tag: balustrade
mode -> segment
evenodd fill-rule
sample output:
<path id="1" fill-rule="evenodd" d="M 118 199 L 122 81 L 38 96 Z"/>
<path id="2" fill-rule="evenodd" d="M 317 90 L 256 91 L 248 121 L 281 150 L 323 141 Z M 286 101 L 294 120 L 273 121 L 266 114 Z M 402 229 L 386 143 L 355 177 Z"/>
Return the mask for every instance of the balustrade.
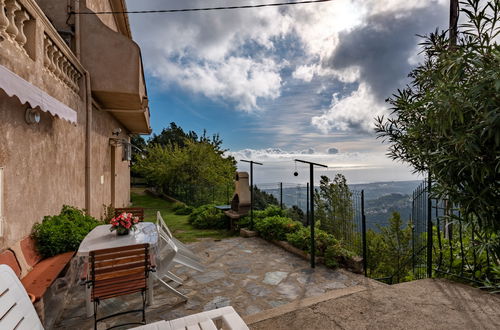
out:
<path id="1" fill-rule="evenodd" d="M 16 0 L 0 0 L 0 42 L 8 39 L 12 41 L 25 51 L 27 50 L 24 47 L 28 39 L 24 29 L 26 22 L 32 19 L 27 10 L 21 6 L 21 4 Z"/>
<path id="2" fill-rule="evenodd" d="M 26 8 L 33 8 L 34 1 L 30 0 L 0 0 L 0 42 L 9 42 L 15 45 L 15 47 L 23 52 L 33 60 L 36 60 L 36 55 L 35 46 L 36 40 L 35 17 L 41 20 L 43 24 L 38 27 L 44 27 L 43 32 L 43 65 L 47 71 L 66 85 L 75 92 L 79 92 L 79 87 L 78 82 L 82 75 L 72 62 L 67 55 L 67 49 L 62 50 L 64 41 L 55 42 L 54 39 L 59 37 L 54 31 L 52 27 L 48 29 L 44 24 L 48 23 L 45 17 L 39 17 L 35 14 L 31 14 Z M 25 27 L 31 23 L 30 28 L 26 31 Z"/>
<path id="3" fill-rule="evenodd" d="M 44 33 L 44 65 L 46 69 L 76 92 L 79 90 L 78 81 L 81 77 L 80 73 L 48 35 Z"/>

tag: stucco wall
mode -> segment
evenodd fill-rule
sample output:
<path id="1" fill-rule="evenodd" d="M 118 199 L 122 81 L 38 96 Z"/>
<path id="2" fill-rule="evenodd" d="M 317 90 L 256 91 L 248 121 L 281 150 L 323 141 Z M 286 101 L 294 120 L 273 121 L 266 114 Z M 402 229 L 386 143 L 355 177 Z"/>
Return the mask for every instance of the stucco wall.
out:
<path id="1" fill-rule="evenodd" d="M 92 175 L 91 179 L 92 191 L 91 195 L 92 205 L 91 213 L 97 216 L 103 215 L 104 211 L 103 205 L 108 205 L 113 203 L 116 207 L 123 207 L 129 205 L 130 180 L 129 161 L 122 162 L 122 146 L 111 147 L 110 142 L 110 137 L 129 140 L 125 130 L 109 113 L 98 110 L 94 108 L 93 112 L 91 162 L 91 171 Z M 112 151 L 115 150 L 115 171 L 115 201 L 111 200 Z M 113 136 L 112 133 L 114 128 L 122 128 L 122 133 L 118 136 Z"/>
<path id="2" fill-rule="evenodd" d="M 63 204 L 75 206 L 81 208 L 85 208 L 85 109 L 78 109 L 78 124 L 74 125 L 46 113 L 41 112 L 41 122 L 36 125 L 28 125 L 24 118 L 26 106 L 20 104 L 17 98 L 8 96 L 0 88 L 0 167 L 4 167 L 4 236 L 0 238 L 0 249 L 11 245 L 30 233 L 33 224 L 42 220 L 43 216 L 58 214 Z M 109 139 L 114 128 L 122 128 L 122 133 L 117 137 L 129 140 L 125 130 L 110 114 L 94 109 L 93 114 L 91 140 L 91 215 L 100 219 L 104 212 L 104 205 L 111 204 L 112 149 Z M 130 178 L 128 161 L 122 161 L 122 147 L 118 145 L 115 149 L 115 207 L 129 206 Z"/>
<path id="3" fill-rule="evenodd" d="M 21 105 L 17 98 L 8 96 L 0 89 L 0 167 L 4 167 L 4 236 L 0 238 L 0 249 L 5 246 L 9 246 L 30 233 L 33 224 L 42 219 L 44 215 L 55 214 L 59 212 L 64 203 L 84 208 L 85 161 L 84 149 L 84 131 L 85 123 L 79 122 L 76 126 L 58 118 L 42 112 L 41 121 L 38 125 L 28 125 L 24 118 L 26 106 Z"/>
<path id="4" fill-rule="evenodd" d="M 105 0 L 87 0 L 86 3 L 87 7 L 93 11 L 94 12 L 100 12 L 107 11 L 105 12 L 113 11 L 113 8 L 111 6 L 109 1 Z M 114 31 L 118 32 L 118 28 L 113 15 L 105 14 L 100 14 L 96 15 L 101 19 L 101 21 Z"/>

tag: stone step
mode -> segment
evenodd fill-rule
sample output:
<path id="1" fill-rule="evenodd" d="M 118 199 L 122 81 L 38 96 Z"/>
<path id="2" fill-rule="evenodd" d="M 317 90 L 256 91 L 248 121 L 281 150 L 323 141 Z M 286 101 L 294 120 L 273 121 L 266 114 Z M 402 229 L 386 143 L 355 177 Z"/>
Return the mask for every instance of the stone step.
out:
<path id="1" fill-rule="evenodd" d="M 244 321 L 249 325 L 264 321 L 269 319 L 276 318 L 282 315 L 315 305 L 319 303 L 340 298 L 346 296 L 367 290 L 374 290 L 380 288 L 390 287 L 389 285 L 375 280 L 358 275 L 355 276 L 359 276 L 359 285 L 329 291 L 321 295 L 300 299 L 287 304 L 270 309 L 254 314 L 243 317 Z"/>
<path id="2" fill-rule="evenodd" d="M 358 286 L 331 291 L 324 295 L 299 301 L 257 314 L 248 316 L 245 320 L 251 329 L 259 330 L 270 329 L 276 330 L 285 329 L 289 330 L 298 329 L 318 330 L 331 329 L 500 329 L 500 297 L 463 284 L 441 279 L 425 279 L 393 285 Z"/>

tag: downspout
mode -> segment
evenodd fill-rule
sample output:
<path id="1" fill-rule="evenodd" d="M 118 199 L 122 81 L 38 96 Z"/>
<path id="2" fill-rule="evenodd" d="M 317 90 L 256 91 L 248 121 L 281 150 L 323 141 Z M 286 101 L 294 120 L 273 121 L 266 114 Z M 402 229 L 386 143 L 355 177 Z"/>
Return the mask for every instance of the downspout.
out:
<path id="1" fill-rule="evenodd" d="M 91 154 L 92 110 L 92 102 L 90 74 L 86 69 L 83 73 L 84 74 L 85 94 L 84 96 L 85 100 L 86 122 L 85 133 L 85 209 L 87 214 L 90 214 L 91 210 Z M 80 15 L 75 15 L 75 51 L 77 58 L 81 61 L 81 42 Z M 79 0 L 74 1 L 75 12 L 79 12 L 80 8 L 79 4 Z"/>
<path id="2" fill-rule="evenodd" d="M 91 152 L 92 112 L 92 102 L 90 74 L 86 69 L 84 72 L 85 82 L 86 118 L 85 141 L 85 209 L 88 215 L 91 213 Z"/>

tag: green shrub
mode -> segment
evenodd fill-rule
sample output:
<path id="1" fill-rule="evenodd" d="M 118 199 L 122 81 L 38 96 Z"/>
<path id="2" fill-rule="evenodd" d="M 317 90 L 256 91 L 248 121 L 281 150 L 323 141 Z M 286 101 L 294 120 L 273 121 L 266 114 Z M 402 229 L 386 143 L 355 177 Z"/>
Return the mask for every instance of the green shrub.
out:
<path id="1" fill-rule="evenodd" d="M 264 218 L 276 216 L 284 217 L 288 217 L 286 210 L 282 210 L 279 206 L 272 205 L 263 210 L 254 210 L 253 213 L 254 224 L 264 219 Z M 238 219 L 237 224 L 238 228 L 250 228 L 251 224 L 250 213 Z"/>
<path id="2" fill-rule="evenodd" d="M 262 219 L 257 218 L 254 224 L 256 229 L 260 234 L 264 238 L 270 240 L 285 240 L 287 234 L 292 233 L 298 230 L 302 225 L 298 222 L 286 217 L 280 216 L 270 216 Z"/>
<path id="3" fill-rule="evenodd" d="M 280 217 L 288 217 L 287 211 L 275 205 L 271 205 L 264 210 L 260 210 L 256 211 L 254 209 L 253 215 L 254 213 L 254 222 L 256 222 L 259 220 L 269 217 L 279 216 Z"/>
<path id="4" fill-rule="evenodd" d="M 179 215 L 187 215 L 191 214 L 194 208 L 190 206 L 184 205 L 185 206 L 176 209 L 174 213 L 174 214 Z"/>
<path id="5" fill-rule="evenodd" d="M 215 207 L 215 204 L 206 204 L 194 209 L 191 213 L 188 222 L 194 227 L 198 229 L 224 229 L 226 226 L 226 218 L 223 212 Z"/>
<path id="6" fill-rule="evenodd" d="M 335 246 L 330 246 L 326 248 L 324 258 L 324 262 L 327 267 L 334 268 L 338 268 L 339 266 L 338 259 L 337 261 L 338 253 L 338 252 Z"/>
<path id="7" fill-rule="evenodd" d="M 87 215 L 80 210 L 74 207 L 64 205 L 59 215 L 49 216 L 45 216 L 41 223 L 37 223 L 33 226 L 32 235 L 36 243 L 36 246 L 40 254 L 44 257 L 49 257 L 66 252 L 77 250 L 81 242 L 84 238 L 93 228 L 103 223 L 92 217 Z"/>
<path id="8" fill-rule="evenodd" d="M 182 209 L 186 207 L 186 204 L 181 202 L 175 202 L 172 206 L 172 211 L 174 211 L 174 212 L 180 209 Z"/>
<path id="9" fill-rule="evenodd" d="M 332 235 L 316 227 L 315 230 L 315 248 L 317 256 L 325 256 L 328 249 L 337 256 L 351 256 L 354 254 L 344 248 L 341 241 L 339 241 Z M 289 243 L 295 247 L 307 252 L 310 252 L 310 243 L 311 241 L 310 228 L 306 227 L 301 227 L 299 230 L 293 233 L 287 234 L 286 238 Z"/>

